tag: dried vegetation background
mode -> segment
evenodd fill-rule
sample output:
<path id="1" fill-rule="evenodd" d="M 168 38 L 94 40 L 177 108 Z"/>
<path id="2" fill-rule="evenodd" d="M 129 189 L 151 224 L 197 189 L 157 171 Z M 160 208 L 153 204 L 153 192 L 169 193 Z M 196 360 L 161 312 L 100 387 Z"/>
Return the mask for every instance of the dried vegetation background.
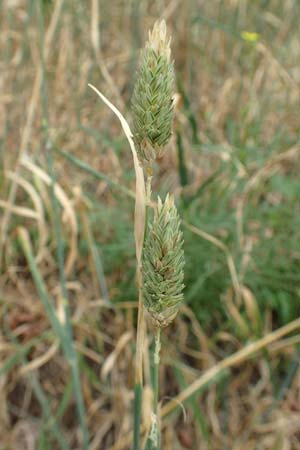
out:
<path id="1" fill-rule="evenodd" d="M 76 414 L 70 370 L 37 291 L 37 285 L 24 254 L 22 227 L 59 318 L 63 321 L 64 299 L 56 249 L 62 248 L 65 283 L 74 330 L 74 342 L 79 356 L 81 380 L 90 437 L 90 450 L 125 450 L 131 448 L 133 364 L 136 309 L 135 263 L 133 234 L 134 176 L 130 151 L 116 119 L 87 86 L 92 82 L 130 119 L 130 100 L 139 50 L 156 18 L 165 18 L 171 34 L 179 103 L 170 148 L 155 171 L 162 195 L 169 190 L 176 192 L 176 201 L 184 222 L 186 265 L 185 307 L 164 336 L 160 382 L 163 417 L 163 450 L 300 450 L 299 315 L 300 310 L 299 105 L 300 76 L 299 5 L 298 0 L 200 0 L 114 1 L 98 0 L 2 0 L 0 7 L 0 249 L 1 261 L 0 296 L 0 449 L 49 449 L 64 448 L 57 440 L 57 426 L 69 449 L 81 449 L 81 432 Z M 210 369 L 225 358 L 226 363 L 198 390 L 187 391 Z M 242 352 L 250 342 L 259 342 L 259 351 Z M 147 388 L 144 402 L 146 419 L 152 393 Z M 146 383 L 150 376 L 148 355 L 145 351 Z M 56 215 L 60 220 L 59 241 L 55 232 Z M 290 327 L 277 334 L 271 332 L 291 322 Z M 181 393 L 177 403 L 169 401 Z M 239 350 L 237 357 L 226 359 Z"/>

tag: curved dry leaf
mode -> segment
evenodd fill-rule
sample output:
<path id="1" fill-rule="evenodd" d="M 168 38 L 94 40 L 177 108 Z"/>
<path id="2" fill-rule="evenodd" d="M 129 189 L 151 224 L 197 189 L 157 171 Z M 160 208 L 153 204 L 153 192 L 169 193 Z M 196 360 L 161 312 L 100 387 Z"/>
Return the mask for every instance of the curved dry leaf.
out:
<path id="1" fill-rule="evenodd" d="M 48 362 L 56 353 L 59 348 L 59 344 L 58 341 L 57 341 L 52 344 L 48 350 L 40 356 L 36 358 L 29 363 L 21 367 L 20 371 L 19 371 L 21 375 L 24 375 L 30 372 L 39 368 Z"/>
<path id="2" fill-rule="evenodd" d="M 91 83 L 89 85 L 97 94 L 102 100 L 115 114 L 118 118 L 121 123 L 122 127 L 130 146 L 132 152 L 136 177 L 136 193 L 135 216 L 135 228 L 136 250 L 136 255 L 139 266 L 141 262 L 141 257 L 144 237 L 145 219 L 145 205 L 146 201 L 145 190 L 145 186 L 143 170 L 139 163 L 136 151 L 132 137 L 132 133 L 129 126 L 127 121 L 118 109 L 95 87 Z"/>
<path id="3" fill-rule="evenodd" d="M 6 209 L 5 210 L 15 214 L 21 216 L 38 220 L 38 213 L 29 208 L 15 205 L 6 201 L 0 200 L 0 208 Z"/>
<path id="4" fill-rule="evenodd" d="M 101 372 L 101 379 L 104 380 L 106 378 L 113 368 L 115 364 L 116 360 L 121 352 L 130 340 L 132 337 L 132 333 L 130 332 L 126 332 L 120 337 L 114 350 L 108 357 L 105 361 L 102 367 Z"/>
<path id="5" fill-rule="evenodd" d="M 70 244 L 70 250 L 67 256 L 66 260 L 65 269 L 66 275 L 69 275 L 72 269 L 76 259 L 77 255 L 77 243 L 78 227 L 76 215 L 74 208 L 71 201 L 65 192 L 59 184 L 55 181 L 54 188 L 54 193 L 63 208 L 64 213 L 64 217 L 68 219 L 69 224 L 71 233 Z M 44 182 L 47 186 L 51 185 L 52 181 L 51 177 L 43 170 L 32 162 L 28 157 L 29 156 L 24 156 L 21 161 L 21 164 L 35 175 Z"/>
<path id="6" fill-rule="evenodd" d="M 7 174 L 8 178 L 9 178 L 24 189 L 30 197 L 34 205 L 36 211 L 38 215 L 37 218 L 39 234 L 39 245 L 38 252 L 36 258 L 37 262 L 41 261 L 46 243 L 47 243 L 47 230 L 45 224 L 45 220 L 44 209 L 42 201 L 34 186 L 22 177 L 14 172 L 8 171 Z"/>

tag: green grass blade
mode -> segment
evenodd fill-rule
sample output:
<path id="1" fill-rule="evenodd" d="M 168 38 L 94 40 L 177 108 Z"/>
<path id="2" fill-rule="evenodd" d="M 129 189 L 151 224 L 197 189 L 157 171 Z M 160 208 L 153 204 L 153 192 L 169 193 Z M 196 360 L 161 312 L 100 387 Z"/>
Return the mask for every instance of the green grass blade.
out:
<path id="1" fill-rule="evenodd" d="M 88 173 L 93 176 L 97 179 L 105 182 L 111 187 L 131 198 L 135 198 L 134 192 L 126 188 L 116 181 L 113 180 L 109 177 L 103 173 L 96 170 L 88 164 L 75 156 L 61 149 L 55 147 L 52 149 L 69 161 L 74 165 Z"/>
<path id="2" fill-rule="evenodd" d="M 201 411 L 198 404 L 197 403 L 197 399 L 195 396 L 191 396 L 193 397 L 190 397 L 187 403 L 189 404 L 192 409 L 195 419 L 198 424 L 202 434 L 203 439 L 209 444 L 209 448 L 211 448 L 210 441 L 210 434 L 208 429 L 208 425 L 203 413 Z M 178 367 L 174 367 L 175 374 L 181 390 L 185 389 L 187 386 L 183 373 L 179 366 Z"/>
<path id="3" fill-rule="evenodd" d="M 42 302 L 52 326 L 59 339 L 71 369 L 74 387 L 74 393 L 78 411 L 79 418 L 83 435 L 84 444 L 84 448 L 88 450 L 88 434 L 85 422 L 85 411 L 80 382 L 80 378 L 76 352 L 74 346 L 71 336 L 64 325 L 59 320 L 53 305 L 48 294 L 42 277 L 34 258 L 30 243 L 28 232 L 23 228 L 19 228 L 19 234 L 20 242 L 28 263 L 40 298 Z"/>

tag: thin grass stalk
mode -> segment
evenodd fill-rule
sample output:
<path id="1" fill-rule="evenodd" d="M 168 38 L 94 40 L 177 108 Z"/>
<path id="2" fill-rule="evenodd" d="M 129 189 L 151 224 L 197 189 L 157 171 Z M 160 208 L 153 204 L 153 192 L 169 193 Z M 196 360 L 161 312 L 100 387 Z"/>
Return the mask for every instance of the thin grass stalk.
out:
<path id="1" fill-rule="evenodd" d="M 62 303 L 64 314 L 64 338 L 66 339 L 65 348 L 68 349 L 66 355 L 71 371 L 73 381 L 75 401 L 77 406 L 78 416 L 82 433 L 83 445 L 83 450 L 88 450 L 89 446 L 89 436 L 86 423 L 84 402 L 81 388 L 80 375 L 77 353 L 73 341 L 73 334 L 71 322 L 71 317 L 69 307 L 69 302 L 64 269 L 64 244 L 62 238 L 62 232 L 59 214 L 59 205 L 54 191 L 55 181 L 55 177 L 53 155 L 51 140 L 48 140 L 46 148 L 47 152 L 47 162 L 49 174 L 51 178 L 50 193 L 53 212 L 54 232 L 55 238 L 57 245 L 56 251 L 59 274 L 60 285 L 62 297 Z"/>
<path id="2" fill-rule="evenodd" d="M 154 414 L 156 414 L 157 416 L 158 410 L 158 406 L 159 384 L 159 370 L 160 360 L 161 338 L 161 328 L 157 328 L 155 332 L 155 342 L 154 353 L 153 358 L 154 356 L 154 360 L 153 387 L 154 394 L 153 403 L 153 408 Z"/>
<path id="3" fill-rule="evenodd" d="M 81 209 L 81 214 L 84 232 L 85 235 L 90 248 L 91 255 L 93 260 L 95 269 L 94 271 L 98 286 L 98 290 L 100 295 L 104 300 L 105 302 L 110 303 L 108 290 L 102 262 L 101 256 L 97 247 L 92 229 L 90 225 L 89 219 L 88 217 L 87 206 L 84 199 L 81 200 L 82 204 Z"/>
<path id="4" fill-rule="evenodd" d="M 138 314 L 137 328 L 136 345 L 135 377 L 134 396 L 133 421 L 133 450 L 140 450 L 140 433 L 141 421 L 142 403 L 143 381 L 143 349 L 145 333 L 145 323 L 143 299 L 143 294 L 142 289 L 143 283 L 142 279 L 141 266 L 138 266 L 137 270 L 138 286 L 139 291 Z M 147 179 L 145 210 L 145 217 L 144 238 L 147 228 L 148 204 L 148 196 L 151 195 L 151 180 Z"/>
<path id="5" fill-rule="evenodd" d="M 139 450 L 140 446 L 140 425 L 141 421 L 142 403 L 142 384 L 140 381 L 136 381 L 134 387 L 134 395 L 133 416 L 133 450 Z"/>
<path id="6" fill-rule="evenodd" d="M 142 287 L 143 285 L 141 269 L 141 265 L 137 268 L 138 284 L 139 292 L 138 315 L 137 327 L 136 348 L 135 375 L 134 397 L 133 420 L 133 450 L 139 450 L 140 446 L 140 433 L 141 421 L 142 403 L 143 381 L 143 349 L 145 330 L 145 324 L 144 311 Z M 144 239 L 147 232 L 147 221 L 149 214 L 149 210 L 151 199 L 151 184 L 152 176 L 148 176 L 146 183 L 145 214 Z"/>
<path id="7" fill-rule="evenodd" d="M 59 272 L 59 276 L 61 291 L 64 300 L 63 303 L 65 319 L 67 330 L 71 338 L 72 335 L 70 323 L 70 314 L 67 300 L 68 295 L 66 287 L 66 282 L 64 268 L 64 244 L 62 238 L 62 233 L 60 221 L 59 206 L 54 190 L 54 188 L 56 181 L 54 165 L 53 150 L 52 142 L 49 132 L 49 125 L 48 102 L 46 77 L 46 73 L 44 51 L 44 26 L 43 13 L 41 10 L 41 5 L 39 2 L 36 4 L 40 34 L 40 60 L 42 77 L 41 84 L 42 115 L 43 117 L 43 132 L 45 139 L 45 152 L 47 167 L 51 181 L 50 188 L 51 204 L 53 211 L 53 217 L 54 233 L 57 246 L 56 247 L 56 253 Z"/>
<path id="8" fill-rule="evenodd" d="M 137 271 L 137 278 L 139 295 L 138 308 L 138 317 L 137 326 L 136 345 L 135 368 L 134 402 L 133 413 L 133 450 L 139 450 L 140 446 L 140 431 L 141 423 L 142 403 L 143 381 L 143 348 L 145 333 L 145 322 L 143 301 L 142 284 L 142 279 L 141 266 L 142 265 L 138 264 Z M 147 219 L 145 214 L 145 223 Z M 143 231 L 145 232 L 146 224 Z"/>
<path id="9" fill-rule="evenodd" d="M 154 338 L 153 361 L 153 378 L 152 382 L 153 394 L 153 403 L 150 429 L 144 450 L 159 450 L 161 445 L 160 418 L 159 420 L 158 409 L 159 387 L 159 374 L 160 360 L 161 338 L 161 328 L 159 327 L 155 329 Z"/>
<path id="10" fill-rule="evenodd" d="M 160 450 L 160 421 L 158 415 L 158 408 L 159 386 L 159 374 L 160 360 L 161 338 L 161 328 L 158 327 L 155 332 L 155 339 L 154 356 L 153 387 L 153 419 L 154 425 L 153 423 L 155 433 L 154 434 L 154 439 L 153 446 L 154 450 Z"/>
<path id="11" fill-rule="evenodd" d="M 62 303 L 64 314 L 64 320 L 62 324 L 63 330 L 64 346 L 66 351 L 66 355 L 71 371 L 74 388 L 74 393 L 78 414 L 82 434 L 83 446 L 84 450 L 88 450 L 89 444 L 89 437 L 86 423 L 84 402 L 81 388 L 79 368 L 77 354 L 74 346 L 70 312 L 69 310 L 68 293 L 66 285 L 64 266 L 64 245 L 62 237 L 62 233 L 59 210 L 59 205 L 54 191 L 55 181 L 55 176 L 53 152 L 53 148 L 51 138 L 49 132 L 48 101 L 47 97 L 46 74 L 44 51 L 44 25 L 43 14 L 40 3 L 37 3 L 37 13 L 41 39 L 40 52 L 41 74 L 42 74 L 41 87 L 42 108 L 43 120 L 43 127 L 46 143 L 46 158 L 49 174 L 51 178 L 50 190 L 53 213 L 54 233 L 57 246 L 56 252 L 59 274 L 60 285 L 62 297 Z"/>
<path id="12" fill-rule="evenodd" d="M 53 305 L 47 291 L 44 281 L 36 263 L 33 253 L 28 232 L 25 228 L 22 227 L 18 229 L 18 235 L 21 246 L 26 258 L 34 282 L 40 299 L 43 305 L 45 311 L 53 329 L 55 333 L 59 338 L 61 342 L 62 346 L 64 346 L 65 339 L 65 331 L 63 326 L 59 320 Z"/>

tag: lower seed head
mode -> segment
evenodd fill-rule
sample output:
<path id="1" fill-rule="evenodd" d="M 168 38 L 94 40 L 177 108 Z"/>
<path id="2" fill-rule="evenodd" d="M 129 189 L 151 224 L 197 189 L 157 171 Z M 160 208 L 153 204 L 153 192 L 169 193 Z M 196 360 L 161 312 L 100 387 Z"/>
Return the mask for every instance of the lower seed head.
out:
<path id="1" fill-rule="evenodd" d="M 163 327 L 168 325 L 174 319 L 183 300 L 184 259 L 183 246 L 183 237 L 180 228 L 180 219 L 172 197 L 167 196 L 164 203 L 158 197 L 158 202 L 156 207 L 153 220 L 149 223 L 146 235 L 143 252 L 143 262 L 142 266 L 143 282 L 144 305 L 153 324 L 158 327 Z"/>

